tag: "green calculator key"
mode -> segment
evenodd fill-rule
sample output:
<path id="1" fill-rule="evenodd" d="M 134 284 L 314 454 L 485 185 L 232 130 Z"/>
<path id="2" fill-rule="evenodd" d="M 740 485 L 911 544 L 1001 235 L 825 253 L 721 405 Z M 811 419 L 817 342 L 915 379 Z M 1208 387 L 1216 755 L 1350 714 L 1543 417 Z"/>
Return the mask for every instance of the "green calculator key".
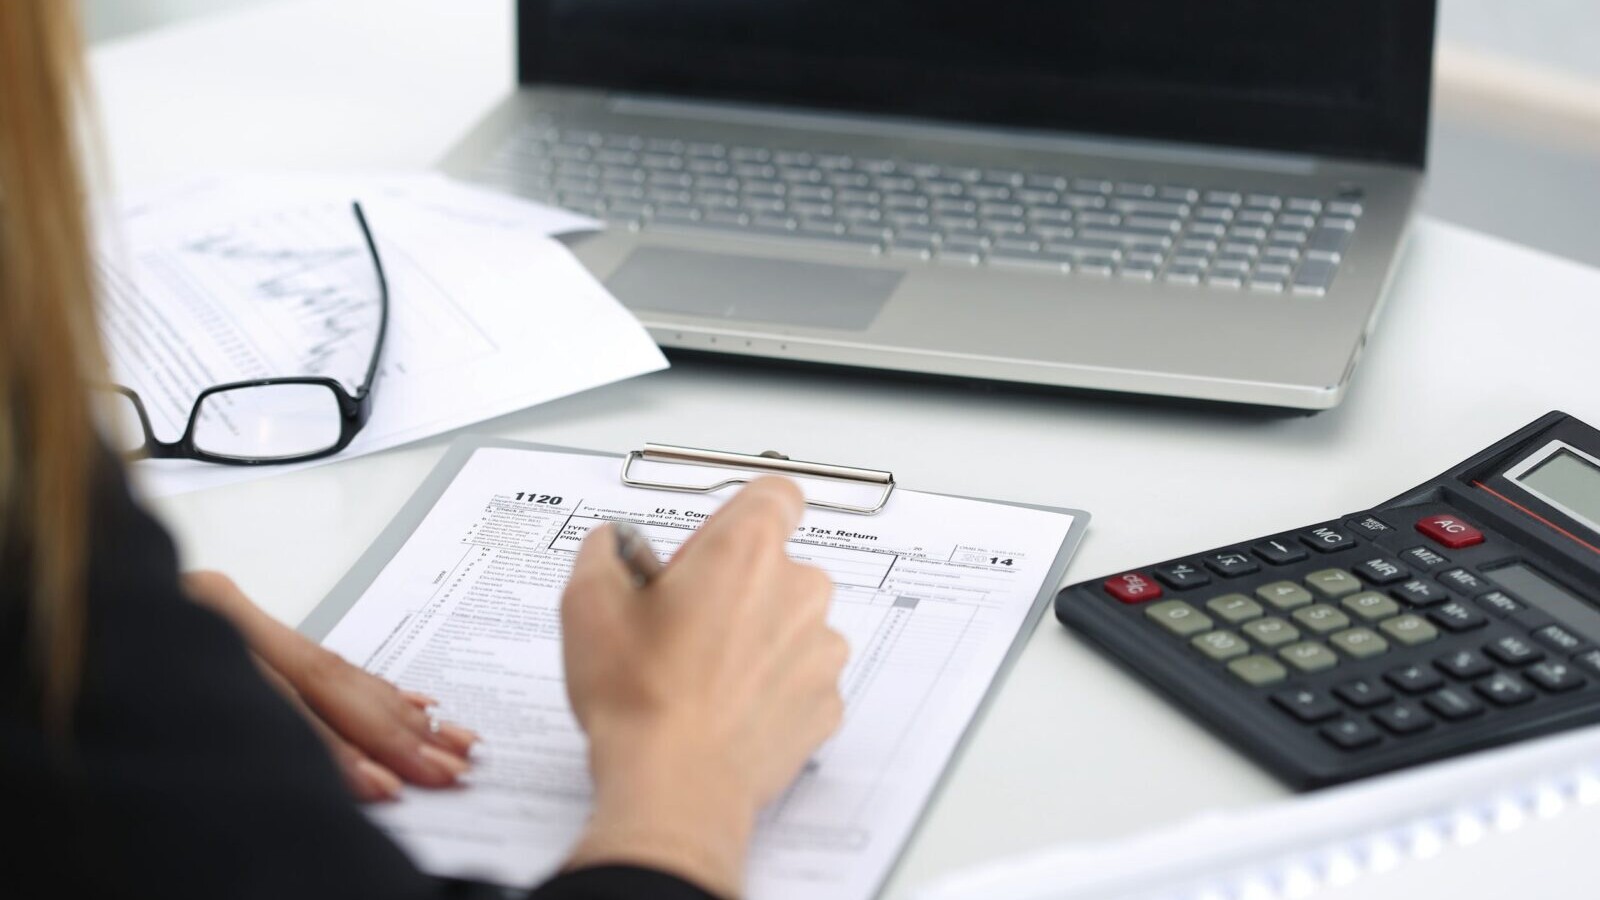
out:
<path id="1" fill-rule="evenodd" d="M 1207 616 L 1186 602 L 1175 600 L 1170 600 L 1153 604 L 1146 611 L 1147 616 L 1168 631 L 1177 636 L 1185 637 L 1212 629 L 1212 620 Z"/>
<path id="2" fill-rule="evenodd" d="M 1344 598 L 1340 603 L 1344 608 L 1368 623 L 1388 618 L 1401 612 L 1399 604 L 1391 598 L 1373 591 L 1364 591 Z"/>
<path id="3" fill-rule="evenodd" d="M 1264 612 L 1262 606 L 1243 594 L 1237 593 L 1230 593 L 1212 599 L 1205 604 L 1211 612 L 1227 623 L 1236 625 L 1261 617 Z"/>
<path id="4" fill-rule="evenodd" d="M 1325 604 L 1315 604 L 1295 611 L 1291 616 L 1299 625 L 1318 635 L 1324 635 L 1347 628 L 1350 624 L 1350 619 L 1343 612 L 1332 606 Z"/>
<path id="5" fill-rule="evenodd" d="M 1233 674 L 1252 686 L 1263 686 L 1283 681 L 1287 676 L 1287 671 L 1283 665 L 1268 657 L 1260 655 L 1252 655 L 1235 659 L 1228 663 L 1228 668 Z"/>
<path id="6" fill-rule="evenodd" d="M 1413 614 L 1407 614 L 1383 621 L 1379 625 L 1380 630 L 1405 646 L 1413 646 L 1429 642 L 1437 638 L 1438 633 L 1434 626 L 1420 617 Z"/>
<path id="7" fill-rule="evenodd" d="M 1357 659 L 1364 659 L 1379 655 L 1387 651 L 1388 643 L 1383 637 L 1370 629 L 1363 627 L 1358 627 L 1335 634 L 1329 638 L 1330 643 L 1351 657 Z"/>
<path id="8" fill-rule="evenodd" d="M 1242 629 L 1248 636 L 1265 647 L 1275 647 L 1290 643 L 1299 638 L 1299 631 L 1284 620 L 1276 618 L 1266 618 L 1248 623 Z"/>
<path id="9" fill-rule="evenodd" d="M 1306 589 L 1291 581 L 1278 581 L 1261 586 L 1255 590 L 1256 596 L 1280 610 L 1288 610 L 1311 604 L 1315 598 Z"/>
<path id="10" fill-rule="evenodd" d="M 1291 665 L 1303 672 L 1318 672 L 1334 667 L 1337 663 L 1337 658 L 1333 651 L 1321 644 L 1313 642 L 1303 642 L 1288 646 L 1279 651 L 1279 655 Z"/>
<path id="11" fill-rule="evenodd" d="M 1307 575 L 1304 582 L 1325 599 L 1333 600 L 1357 592 L 1361 589 L 1361 582 L 1351 573 L 1341 569 L 1324 569 Z"/>
<path id="12" fill-rule="evenodd" d="M 1212 660 L 1222 661 L 1245 655 L 1249 652 L 1249 645 L 1237 635 L 1226 631 L 1212 631 L 1192 639 L 1191 644 Z"/>

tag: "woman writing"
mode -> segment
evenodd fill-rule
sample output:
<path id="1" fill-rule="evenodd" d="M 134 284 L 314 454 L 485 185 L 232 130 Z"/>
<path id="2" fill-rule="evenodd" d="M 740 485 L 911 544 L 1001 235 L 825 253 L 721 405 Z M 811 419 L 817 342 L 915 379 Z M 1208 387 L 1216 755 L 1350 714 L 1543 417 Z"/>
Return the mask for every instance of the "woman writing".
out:
<path id="1" fill-rule="evenodd" d="M 226 578 L 208 572 L 180 577 L 171 540 L 130 497 L 119 463 L 98 438 L 91 395 L 104 380 L 78 147 L 73 142 L 81 111 L 81 53 L 68 2 L 21 0 L 0 4 L 0 797 L 11 840 L 0 856 L 0 885 L 7 896 L 350 898 L 500 896 L 486 886 L 424 877 L 360 812 L 356 801 L 390 798 L 403 782 L 445 789 L 467 773 L 474 734 L 453 725 L 431 726 L 426 698 L 407 694 L 321 649 L 261 612 Z M 568 696 L 588 739 L 594 797 L 591 819 L 561 873 L 533 891 L 534 898 L 731 897 L 741 893 L 745 853 L 758 809 L 788 783 L 842 715 L 837 683 L 847 648 L 825 619 L 832 587 L 819 571 L 789 561 L 782 548 L 804 505 L 788 482 L 763 479 L 733 498 L 645 589 L 636 588 L 616 556 L 613 534 L 597 531 L 580 552 L 562 608 Z"/>

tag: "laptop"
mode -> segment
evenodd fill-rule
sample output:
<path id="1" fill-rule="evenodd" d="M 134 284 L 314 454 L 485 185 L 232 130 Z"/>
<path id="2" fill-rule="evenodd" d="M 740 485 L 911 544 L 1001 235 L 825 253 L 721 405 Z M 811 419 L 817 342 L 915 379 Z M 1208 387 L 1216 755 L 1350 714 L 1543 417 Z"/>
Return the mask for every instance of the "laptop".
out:
<path id="1" fill-rule="evenodd" d="M 670 351 L 1319 411 L 1339 404 L 1382 305 L 1424 176 L 1435 8 L 1432 0 L 1367 0 L 1285 4 L 1271 0 L 987 0 L 519 0 L 517 12 L 519 87 L 471 130 L 441 164 L 452 175 L 599 217 L 605 230 L 572 241 L 575 253 Z"/>

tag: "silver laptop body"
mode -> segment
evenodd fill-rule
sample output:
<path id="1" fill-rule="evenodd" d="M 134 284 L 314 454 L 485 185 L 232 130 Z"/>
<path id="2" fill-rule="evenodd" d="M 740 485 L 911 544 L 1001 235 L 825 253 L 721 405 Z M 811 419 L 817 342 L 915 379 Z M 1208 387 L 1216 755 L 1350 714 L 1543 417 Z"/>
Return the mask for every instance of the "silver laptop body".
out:
<path id="1" fill-rule="evenodd" d="M 1151 49 L 1157 89 L 1105 100 L 1093 65 L 1061 81 L 1064 98 L 1081 85 L 1085 101 L 1133 103 L 1121 126 L 1152 107 L 1172 119 L 1110 135 L 989 115 L 978 101 L 960 118 L 918 105 L 940 82 L 838 102 L 750 102 L 749 94 L 803 93 L 794 75 L 839 70 L 846 91 L 875 59 L 809 71 L 788 56 L 764 70 L 762 64 L 798 25 L 791 19 L 739 32 L 756 44 L 738 63 L 740 92 L 716 89 L 693 62 L 688 80 L 672 72 L 687 46 L 722 46 L 729 40 L 715 23 L 765 8 L 756 0 L 686 0 L 673 4 L 611 0 L 524 0 L 518 5 L 522 85 L 475 127 L 442 162 L 451 175 L 595 215 L 607 228 L 572 241 L 576 253 L 667 349 L 984 380 L 1315 410 L 1339 404 L 1382 305 L 1422 179 L 1433 18 L 1431 2 L 1351 4 L 1355 24 L 1293 21 L 1348 12 L 1341 3 L 1271 7 L 1290 29 L 1315 28 L 1351 59 L 1305 60 L 1365 78 L 1384 110 L 1356 115 L 1338 85 L 1296 83 L 1266 103 L 1231 83 L 1186 105 L 1183 86 Z M 937 0 L 906 6 L 895 0 L 794 0 L 824 20 L 867 31 L 907 9 L 1026 7 L 1017 14 L 1045 15 L 1033 0 L 1002 0 L 982 7 Z M 1224 20 L 1175 28 L 1167 40 L 1205 40 L 1262 4 L 1227 0 L 1211 11 Z M 1112 18 L 1162 3 L 1086 3 Z M 583 51 L 640 62 L 618 75 Z M 1084 43 L 1071 58 L 1120 53 L 1115 35 L 1109 48 Z M 920 51 L 915 41 L 883 51 L 899 65 Z M 1347 156 L 1312 151 L 1342 142 L 1361 146 Z M 810 50 L 834 40 L 825 34 L 797 37 Z M 1011 29 L 990 36 L 1014 58 Z M 1225 44 L 1202 58 L 1229 58 Z"/>

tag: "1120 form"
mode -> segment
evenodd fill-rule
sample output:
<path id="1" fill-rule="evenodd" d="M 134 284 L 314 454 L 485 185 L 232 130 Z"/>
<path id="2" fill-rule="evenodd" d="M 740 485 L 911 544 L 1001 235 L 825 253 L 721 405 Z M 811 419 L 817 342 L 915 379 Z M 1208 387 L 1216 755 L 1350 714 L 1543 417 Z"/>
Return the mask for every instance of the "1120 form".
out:
<path id="1" fill-rule="evenodd" d="M 325 645 L 380 676 L 440 700 L 443 714 L 484 736 L 465 789 L 450 791 L 407 790 L 400 801 L 370 812 L 428 871 L 527 887 L 556 870 L 584 825 L 590 800 L 585 740 L 567 704 L 562 669 L 559 599 L 576 550 L 590 531 L 611 520 L 639 526 L 664 562 L 720 504 L 721 497 L 637 489 L 620 484 L 616 458 L 546 450 L 479 447 L 325 640 Z M 852 652 L 840 686 L 847 705 L 844 724 L 760 821 L 749 870 L 749 895 L 756 900 L 823 896 L 866 900 L 881 886 L 1024 625 L 1031 622 L 1075 517 L 1067 513 L 901 490 L 875 517 L 810 509 L 788 543 L 790 557 L 824 568 L 836 584 L 829 621 L 848 639 Z"/>

